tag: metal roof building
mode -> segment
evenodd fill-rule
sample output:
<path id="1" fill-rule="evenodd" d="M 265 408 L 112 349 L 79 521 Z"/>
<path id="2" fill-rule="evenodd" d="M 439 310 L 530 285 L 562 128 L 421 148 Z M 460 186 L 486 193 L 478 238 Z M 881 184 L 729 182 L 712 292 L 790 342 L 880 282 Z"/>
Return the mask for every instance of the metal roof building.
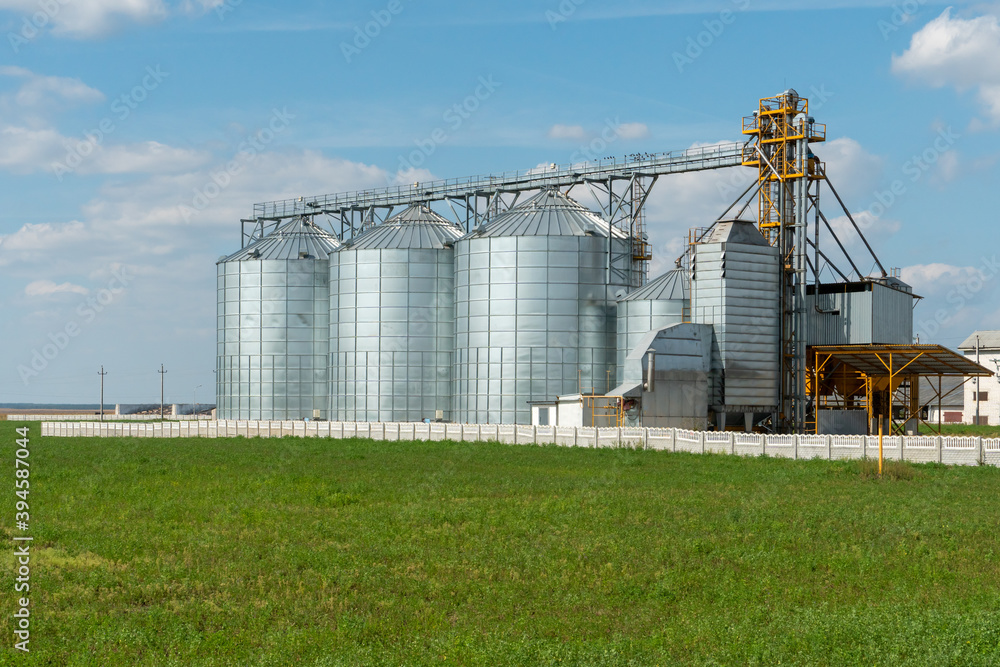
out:
<path id="1" fill-rule="evenodd" d="M 779 356 L 780 296 L 779 251 L 765 240 L 755 223 L 739 220 L 719 221 L 693 248 L 691 263 L 691 305 L 693 322 L 713 325 L 715 341 L 711 402 L 716 413 L 766 413 L 775 409 L 778 401 L 781 366 Z"/>
<path id="2" fill-rule="evenodd" d="M 452 375 L 454 356 L 454 242 L 462 236 L 462 230 L 419 203 L 348 242 L 330 257 L 330 338 L 331 418 L 344 421 L 417 421 L 437 418 L 450 419 L 452 406 Z"/>
<path id="3" fill-rule="evenodd" d="M 326 415 L 328 404 L 327 358 L 329 347 L 329 255 L 341 245 L 335 237 L 299 216 L 292 219 L 265 238 L 218 262 L 218 316 L 217 391 L 218 416 L 225 419 L 300 419 Z"/>
<path id="4" fill-rule="evenodd" d="M 583 391 L 608 391 L 614 384 L 616 316 L 615 292 L 632 284 L 632 260 L 628 237 L 558 190 L 545 189 L 458 241 L 455 247 L 456 360 L 454 421 L 472 423 L 530 423 L 530 401 Z"/>
<path id="5" fill-rule="evenodd" d="M 626 357 L 643 336 L 652 330 L 673 324 L 682 323 L 685 311 L 689 308 L 689 299 L 686 276 L 684 269 L 674 269 L 649 282 L 644 286 L 631 292 L 619 300 L 617 322 L 617 383 L 624 383 L 624 370 Z"/>
<path id="6" fill-rule="evenodd" d="M 978 345 L 979 349 L 1000 350 L 1000 331 L 994 330 L 984 330 L 982 331 L 976 331 L 967 338 L 962 344 L 957 348 L 964 351 L 975 351 Z"/>

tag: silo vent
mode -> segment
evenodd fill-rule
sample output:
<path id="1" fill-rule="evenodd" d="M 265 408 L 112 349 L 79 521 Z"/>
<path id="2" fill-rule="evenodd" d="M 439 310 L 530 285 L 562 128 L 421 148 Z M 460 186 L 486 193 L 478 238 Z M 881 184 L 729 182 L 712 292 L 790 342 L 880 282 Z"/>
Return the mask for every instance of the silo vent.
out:
<path id="1" fill-rule="evenodd" d="M 299 259 L 307 259 L 309 256 L 309 252 L 307 251 L 300 251 L 299 254 Z"/>

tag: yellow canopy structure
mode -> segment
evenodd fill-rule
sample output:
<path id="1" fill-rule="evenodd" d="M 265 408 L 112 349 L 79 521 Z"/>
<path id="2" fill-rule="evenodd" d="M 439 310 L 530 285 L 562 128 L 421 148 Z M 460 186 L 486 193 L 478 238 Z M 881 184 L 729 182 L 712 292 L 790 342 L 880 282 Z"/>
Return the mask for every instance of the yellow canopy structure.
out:
<path id="1" fill-rule="evenodd" d="M 919 378 L 938 378 L 936 400 L 940 403 L 942 398 L 940 378 L 948 376 L 983 377 L 994 375 L 988 369 L 941 345 L 841 345 L 837 346 L 814 346 L 809 349 L 808 393 L 813 399 L 813 416 L 808 425 L 817 433 L 819 426 L 818 414 L 821 409 L 867 409 L 869 427 L 878 417 L 892 421 L 892 432 L 902 433 L 906 423 L 921 419 L 921 408 L 928 402 L 921 402 L 919 394 Z M 893 406 L 901 406 L 902 410 L 894 411 Z"/>

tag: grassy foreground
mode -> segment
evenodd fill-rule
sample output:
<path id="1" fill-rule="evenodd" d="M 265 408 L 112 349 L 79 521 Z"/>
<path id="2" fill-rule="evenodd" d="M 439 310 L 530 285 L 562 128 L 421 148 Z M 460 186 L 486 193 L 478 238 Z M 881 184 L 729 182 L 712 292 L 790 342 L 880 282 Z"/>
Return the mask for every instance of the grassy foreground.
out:
<path id="1" fill-rule="evenodd" d="M 26 656 L 13 650 L 13 452 L 15 423 L 2 423 L 4 472 L 0 472 L 5 559 L 2 664 L 47 665 L 553 665 L 777 665 L 1000 665 L 1000 469 L 917 466 L 896 481 L 871 479 L 858 463 L 801 462 L 632 451 L 446 443 L 394 443 L 289 439 L 243 440 L 40 439 L 38 425 L 31 423 L 32 652 Z"/>

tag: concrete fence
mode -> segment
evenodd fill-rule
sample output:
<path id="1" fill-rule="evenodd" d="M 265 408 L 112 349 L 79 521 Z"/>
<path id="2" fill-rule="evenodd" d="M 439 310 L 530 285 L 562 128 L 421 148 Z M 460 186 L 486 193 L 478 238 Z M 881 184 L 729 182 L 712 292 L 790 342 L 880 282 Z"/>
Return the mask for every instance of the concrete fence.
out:
<path id="1" fill-rule="evenodd" d="M 33 422 L 56 418 L 61 421 L 94 421 L 100 419 L 99 415 L 91 413 L 89 414 L 47 415 L 35 414 L 9 414 L 4 418 L 8 421 L 29 421 Z M 117 415 L 111 412 L 105 412 L 104 419 L 108 421 L 160 421 L 160 415 Z M 185 421 L 190 420 L 202 420 L 209 421 L 215 419 L 210 415 L 164 415 L 163 420 Z"/>
<path id="2" fill-rule="evenodd" d="M 545 426 L 403 423 L 202 420 L 148 423 L 92 422 L 43 422 L 42 437 L 115 437 L 190 438 L 277 437 L 364 438 L 392 441 L 453 441 L 572 446 L 596 448 L 626 447 L 696 453 L 714 453 L 747 456 L 766 456 L 796 459 L 872 459 L 878 456 L 879 438 L 874 436 L 812 435 L 770 435 L 649 428 L 598 428 Z M 934 462 L 952 465 L 988 465 L 1000 467 L 1000 440 L 975 437 L 894 436 L 882 438 L 885 459 L 925 463 Z"/>

